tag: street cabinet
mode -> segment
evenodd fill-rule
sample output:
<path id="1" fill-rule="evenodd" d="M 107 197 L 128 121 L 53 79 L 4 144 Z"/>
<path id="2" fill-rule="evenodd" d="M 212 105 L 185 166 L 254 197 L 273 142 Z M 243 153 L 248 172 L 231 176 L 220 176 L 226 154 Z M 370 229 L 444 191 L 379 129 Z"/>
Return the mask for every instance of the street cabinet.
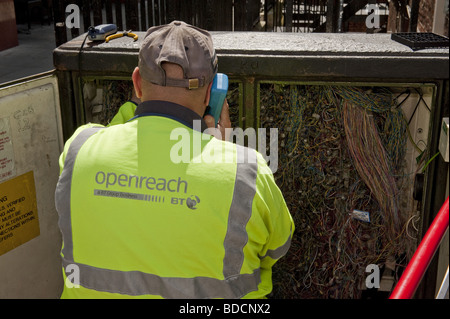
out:
<path id="1" fill-rule="evenodd" d="M 244 144 L 257 148 L 268 161 L 296 224 L 296 230 L 289 252 L 274 268 L 272 298 L 325 298 L 330 299 L 369 298 L 374 289 L 366 281 L 370 267 L 378 267 L 381 277 L 375 289 L 377 293 L 389 293 L 448 193 L 448 162 L 440 153 L 440 141 L 443 119 L 448 117 L 449 85 L 449 48 L 412 49 L 391 39 L 391 34 L 314 34 L 239 32 L 211 32 L 219 60 L 219 71 L 228 75 L 230 82 L 228 97 L 233 128 L 254 129 L 258 134 L 257 144 L 244 138 Z M 25 83 L 12 83 L 0 90 L 0 213 L 5 219 L 0 225 L 0 297 L 57 297 L 63 287 L 59 254 L 61 242 L 54 205 L 54 189 L 59 174 L 58 157 L 64 142 L 82 123 L 93 122 L 107 125 L 122 104 L 132 97 L 131 73 L 137 65 L 139 48 L 146 33 L 137 32 L 139 38 L 122 37 L 106 43 L 86 41 L 83 34 L 54 50 L 55 70 L 41 77 L 33 78 Z M 431 266 L 418 295 L 429 297 L 435 293 L 441 260 L 448 265 L 448 247 Z M 35 217 L 23 225 L 11 228 L 31 217 Z"/>

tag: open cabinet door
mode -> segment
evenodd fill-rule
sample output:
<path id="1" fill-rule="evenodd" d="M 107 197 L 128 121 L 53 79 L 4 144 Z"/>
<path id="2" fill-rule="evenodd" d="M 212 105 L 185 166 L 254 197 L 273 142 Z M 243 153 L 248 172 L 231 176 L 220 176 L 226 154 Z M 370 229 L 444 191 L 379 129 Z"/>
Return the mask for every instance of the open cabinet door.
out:
<path id="1" fill-rule="evenodd" d="M 52 72 L 42 74 L 0 86 L 0 298 L 59 298 L 63 285 L 61 264 L 59 253 L 61 246 L 61 237 L 58 226 L 58 218 L 54 202 L 54 193 L 59 174 L 58 159 L 63 147 L 57 78 Z"/>

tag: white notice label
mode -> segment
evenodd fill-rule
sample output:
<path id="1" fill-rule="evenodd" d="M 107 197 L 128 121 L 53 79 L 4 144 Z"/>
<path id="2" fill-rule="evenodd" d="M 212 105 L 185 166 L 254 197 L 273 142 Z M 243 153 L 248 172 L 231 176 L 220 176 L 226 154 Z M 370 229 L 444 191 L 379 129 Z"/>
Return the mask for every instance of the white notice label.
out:
<path id="1" fill-rule="evenodd" d="M 9 118 L 0 118 L 0 182 L 10 179 L 16 175 L 15 171 L 14 148 L 13 150 L 11 131 L 10 129 Z"/>

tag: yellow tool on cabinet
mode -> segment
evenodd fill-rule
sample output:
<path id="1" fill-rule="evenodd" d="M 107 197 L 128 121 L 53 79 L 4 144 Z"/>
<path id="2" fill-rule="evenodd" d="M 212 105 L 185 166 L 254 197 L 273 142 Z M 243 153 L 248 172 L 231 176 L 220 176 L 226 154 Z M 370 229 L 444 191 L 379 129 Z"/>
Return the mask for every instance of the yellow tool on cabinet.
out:
<path id="1" fill-rule="evenodd" d="M 131 32 L 131 30 L 127 31 L 125 31 L 121 33 L 117 33 L 106 37 L 105 41 L 107 44 L 110 40 L 118 38 L 125 36 L 131 37 L 135 40 L 133 41 L 137 41 L 138 37 L 136 34 Z"/>

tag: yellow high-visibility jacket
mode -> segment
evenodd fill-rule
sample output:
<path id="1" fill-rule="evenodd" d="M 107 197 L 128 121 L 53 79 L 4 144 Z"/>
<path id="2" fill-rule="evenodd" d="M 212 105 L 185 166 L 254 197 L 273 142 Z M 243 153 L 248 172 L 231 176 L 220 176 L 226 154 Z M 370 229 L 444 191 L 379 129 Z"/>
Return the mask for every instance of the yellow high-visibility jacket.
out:
<path id="1" fill-rule="evenodd" d="M 121 106 L 116 114 L 108 125 L 109 126 L 126 123 L 127 121 L 133 117 L 137 106 L 135 102 L 131 101 L 127 101 L 122 105 Z"/>
<path id="2" fill-rule="evenodd" d="M 55 193 L 56 207 L 60 218 L 59 223 L 63 238 L 62 256 L 63 274 L 66 281 L 62 298 L 264 298 L 272 289 L 271 270 L 276 261 L 288 251 L 294 229 L 294 224 L 283 197 L 263 156 L 252 149 L 220 140 L 202 132 L 207 126 L 197 114 L 177 104 L 159 101 L 149 101 L 140 104 L 136 110 L 136 116 L 126 123 L 108 127 L 92 124 L 81 126 L 67 142 L 60 158 L 61 173 Z M 70 285 L 69 280 L 80 286 Z"/>

